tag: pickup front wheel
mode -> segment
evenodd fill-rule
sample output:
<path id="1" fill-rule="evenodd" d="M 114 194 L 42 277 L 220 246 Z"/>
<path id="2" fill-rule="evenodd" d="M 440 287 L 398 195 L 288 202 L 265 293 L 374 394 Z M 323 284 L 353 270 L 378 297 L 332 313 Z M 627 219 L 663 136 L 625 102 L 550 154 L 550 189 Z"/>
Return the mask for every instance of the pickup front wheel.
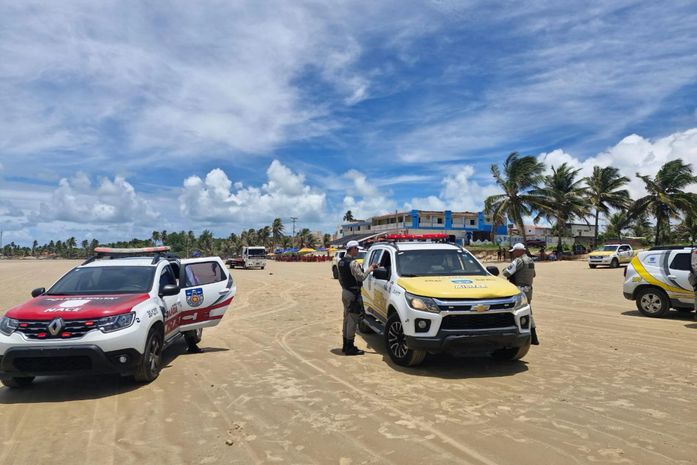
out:
<path id="1" fill-rule="evenodd" d="M 161 357 L 163 346 L 163 340 L 162 331 L 157 328 L 153 328 L 149 332 L 141 362 L 137 367 L 133 378 L 138 382 L 149 383 L 155 380 L 159 375 L 161 368 Z"/>
<path id="2" fill-rule="evenodd" d="M 426 350 L 413 350 L 408 348 L 406 342 L 401 321 L 398 314 L 396 313 L 389 317 L 385 329 L 385 339 L 386 349 L 392 361 L 396 364 L 402 366 L 414 366 L 422 363 L 426 355 Z"/>

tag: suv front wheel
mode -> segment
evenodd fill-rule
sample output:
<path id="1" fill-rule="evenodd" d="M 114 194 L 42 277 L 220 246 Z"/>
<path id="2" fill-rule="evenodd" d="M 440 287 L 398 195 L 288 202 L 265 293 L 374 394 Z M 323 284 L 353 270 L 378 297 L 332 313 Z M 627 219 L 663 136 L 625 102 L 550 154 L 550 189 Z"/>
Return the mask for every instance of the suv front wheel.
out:
<path id="1" fill-rule="evenodd" d="M 668 298 L 664 292 L 654 287 L 648 287 L 638 291 L 636 297 L 636 305 L 639 312 L 648 317 L 662 317 L 670 310 Z"/>
<path id="2" fill-rule="evenodd" d="M 161 356 L 163 348 L 163 337 L 161 329 L 153 328 L 149 332 L 144 351 L 141 361 L 137 367 L 134 374 L 134 379 L 138 382 L 149 383 L 155 380 L 159 375 L 161 368 Z"/>
<path id="3" fill-rule="evenodd" d="M 384 332 L 385 338 L 386 349 L 392 361 L 398 365 L 403 366 L 414 366 L 422 363 L 426 355 L 426 350 L 414 350 L 407 347 L 406 341 L 404 336 L 402 323 L 397 313 L 393 313 L 388 319 Z"/>

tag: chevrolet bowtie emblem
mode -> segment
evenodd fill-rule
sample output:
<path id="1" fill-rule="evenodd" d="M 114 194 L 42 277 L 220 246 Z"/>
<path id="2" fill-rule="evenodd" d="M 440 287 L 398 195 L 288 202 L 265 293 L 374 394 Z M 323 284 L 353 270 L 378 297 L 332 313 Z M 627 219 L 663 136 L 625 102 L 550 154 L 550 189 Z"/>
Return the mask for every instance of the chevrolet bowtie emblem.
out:
<path id="1" fill-rule="evenodd" d="M 48 326 L 48 330 L 51 335 L 53 336 L 57 336 L 63 330 L 64 326 L 64 321 L 60 318 L 56 318 L 50 322 Z"/>
<path id="2" fill-rule="evenodd" d="M 489 308 L 489 306 L 484 304 L 477 304 L 472 307 L 472 310 L 476 312 L 483 312 L 488 310 Z"/>

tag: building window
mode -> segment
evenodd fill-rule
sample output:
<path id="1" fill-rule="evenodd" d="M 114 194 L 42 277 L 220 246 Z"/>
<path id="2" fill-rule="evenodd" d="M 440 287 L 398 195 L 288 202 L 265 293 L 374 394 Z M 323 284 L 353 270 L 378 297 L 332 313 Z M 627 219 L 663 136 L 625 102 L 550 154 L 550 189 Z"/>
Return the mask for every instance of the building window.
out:
<path id="1" fill-rule="evenodd" d="M 470 226 L 474 226 L 476 223 L 476 221 L 472 219 L 470 219 L 469 222 Z"/>
<path id="2" fill-rule="evenodd" d="M 438 218 L 437 220 L 437 224 L 441 224 L 443 223 L 443 219 L 442 218 Z"/>

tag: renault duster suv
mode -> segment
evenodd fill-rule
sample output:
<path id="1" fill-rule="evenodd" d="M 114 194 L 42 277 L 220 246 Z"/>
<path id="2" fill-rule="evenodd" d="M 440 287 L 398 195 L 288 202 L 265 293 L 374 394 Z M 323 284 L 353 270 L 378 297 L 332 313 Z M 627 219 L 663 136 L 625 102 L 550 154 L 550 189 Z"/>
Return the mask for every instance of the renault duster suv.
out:
<path id="1" fill-rule="evenodd" d="M 382 334 L 387 352 L 394 363 L 407 366 L 421 364 L 427 353 L 446 352 L 463 355 L 488 355 L 501 360 L 515 360 L 526 356 L 531 344 L 531 310 L 526 297 L 516 286 L 497 276 L 499 269 L 492 267 L 486 268 L 466 250 L 451 244 L 406 241 L 378 243 L 369 248 L 364 268 L 376 263 L 380 266 L 363 282 L 362 294 L 366 311 L 359 326 L 361 331 Z"/>
<path id="2" fill-rule="evenodd" d="M 0 381 L 7 387 L 21 387 L 31 384 L 35 376 L 86 372 L 131 374 L 139 382 L 152 382 L 160 373 L 162 348 L 182 335 L 194 343 L 200 342 L 203 328 L 218 325 L 237 290 L 232 279 L 219 257 L 211 257 L 179 260 L 166 254 L 168 247 L 140 249 L 118 249 L 96 248 L 97 256 L 72 269 L 47 290 L 40 288 L 32 291 L 32 299 L 7 311 L 0 321 Z"/>

